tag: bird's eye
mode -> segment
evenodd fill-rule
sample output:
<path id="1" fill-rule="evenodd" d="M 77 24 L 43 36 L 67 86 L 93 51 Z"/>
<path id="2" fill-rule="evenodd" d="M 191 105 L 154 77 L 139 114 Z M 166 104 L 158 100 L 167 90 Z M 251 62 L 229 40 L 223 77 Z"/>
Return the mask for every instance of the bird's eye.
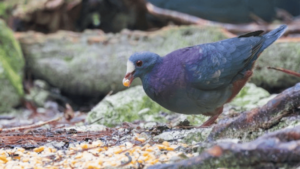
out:
<path id="1" fill-rule="evenodd" d="M 140 60 L 136 62 L 136 65 L 139 67 L 141 67 L 143 64 L 144 63 Z"/>

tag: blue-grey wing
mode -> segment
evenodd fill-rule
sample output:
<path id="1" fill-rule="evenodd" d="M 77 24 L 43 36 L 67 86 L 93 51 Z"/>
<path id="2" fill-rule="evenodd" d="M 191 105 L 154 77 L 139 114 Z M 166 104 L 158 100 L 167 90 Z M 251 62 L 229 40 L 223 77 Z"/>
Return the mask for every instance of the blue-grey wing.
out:
<path id="1" fill-rule="evenodd" d="M 183 58 L 182 62 L 185 69 L 185 78 L 188 83 L 192 86 L 198 89 L 214 89 L 226 86 L 236 79 L 241 78 L 246 70 L 251 69 L 253 63 L 256 59 L 262 45 L 263 41 L 262 37 L 241 37 L 237 38 L 234 38 L 212 43 L 200 45 L 182 49 L 181 54 Z"/>

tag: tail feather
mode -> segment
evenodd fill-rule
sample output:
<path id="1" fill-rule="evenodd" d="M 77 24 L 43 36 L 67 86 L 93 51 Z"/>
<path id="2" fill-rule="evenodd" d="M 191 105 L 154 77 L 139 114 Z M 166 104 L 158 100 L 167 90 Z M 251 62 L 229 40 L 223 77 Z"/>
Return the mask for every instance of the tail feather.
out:
<path id="1" fill-rule="evenodd" d="M 287 25 L 280 25 L 279 27 L 263 35 L 263 36 L 265 40 L 263 44 L 261 49 L 263 50 L 269 46 L 279 38 L 283 35 L 287 28 Z"/>

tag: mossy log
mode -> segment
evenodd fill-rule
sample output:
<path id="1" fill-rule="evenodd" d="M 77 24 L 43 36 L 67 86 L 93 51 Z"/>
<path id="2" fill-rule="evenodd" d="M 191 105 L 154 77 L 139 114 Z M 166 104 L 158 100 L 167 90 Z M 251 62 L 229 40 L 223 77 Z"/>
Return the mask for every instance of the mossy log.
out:
<path id="1" fill-rule="evenodd" d="M 265 133 L 269 128 L 269 131 L 275 130 L 290 126 L 294 126 L 299 124 L 299 117 L 294 118 L 293 123 L 288 123 L 281 119 L 291 114 L 297 110 L 300 105 L 300 82 L 293 87 L 287 89 L 275 97 L 262 107 L 253 109 L 242 113 L 235 118 L 225 120 L 214 127 L 208 138 L 209 142 L 215 140 L 219 138 L 240 138 L 244 140 L 250 140 L 259 136 Z M 280 121 L 284 121 L 281 124 Z"/>
<path id="2" fill-rule="evenodd" d="M 32 32 L 18 34 L 28 64 L 27 65 L 35 76 L 44 80 L 68 93 L 80 95 L 94 96 L 99 94 L 106 95 L 110 90 L 118 91 L 123 89 L 121 82 L 125 72 L 126 61 L 131 54 L 137 51 L 150 51 L 155 52 L 163 56 L 168 53 L 179 48 L 195 45 L 203 43 L 213 42 L 227 38 L 222 28 L 216 27 L 183 26 L 181 27 L 168 27 L 157 31 L 151 32 L 132 31 L 124 30 L 120 33 L 114 34 L 105 34 L 100 31 L 86 31 L 83 33 L 77 33 L 61 31 L 55 34 L 46 35 Z M 268 70 L 266 66 L 285 67 L 295 71 L 300 71 L 300 42 L 277 42 L 265 50 L 256 63 L 257 66 L 251 81 L 258 85 L 270 89 L 286 88 L 295 84 L 299 79 L 290 76 L 283 73 Z"/>
<path id="3" fill-rule="evenodd" d="M 226 142 L 220 143 L 202 152 L 199 156 L 195 157 L 175 163 L 171 164 L 165 164 L 155 165 L 148 168 L 149 169 L 197 169 L 220 168 L 250 169 L 255 168 L 296 168 L 300 164 L 299 160 L 300 156 L 300 126 L 296 126 L 296 127 L 288 129 L 284 129 L 273 133 L 267 134 L 253 141 L 246 143 L 234 143 Z"/>

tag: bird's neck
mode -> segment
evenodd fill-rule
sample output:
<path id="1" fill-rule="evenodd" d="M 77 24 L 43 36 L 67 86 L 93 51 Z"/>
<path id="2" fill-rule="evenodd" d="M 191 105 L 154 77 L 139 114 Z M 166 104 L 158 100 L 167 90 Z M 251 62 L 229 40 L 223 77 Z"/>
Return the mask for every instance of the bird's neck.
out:
<path id="1" fill-rule="evenodd" d="M 158 84 L 156 83 L 154 83 L 153 80 L 156 75 L 160 69 L 160 66 L 161 68 L 163 62 L 163 58 L 160 57 L 156 62 L 152 68 L 147 73 L 140 77 L 143 85 L 143 87 L 148 95 L 151 97 L 149 94 L 150 94 L 148 90 L 153 89 L 155 89 L 156 86 L 154 86 Z"/>

